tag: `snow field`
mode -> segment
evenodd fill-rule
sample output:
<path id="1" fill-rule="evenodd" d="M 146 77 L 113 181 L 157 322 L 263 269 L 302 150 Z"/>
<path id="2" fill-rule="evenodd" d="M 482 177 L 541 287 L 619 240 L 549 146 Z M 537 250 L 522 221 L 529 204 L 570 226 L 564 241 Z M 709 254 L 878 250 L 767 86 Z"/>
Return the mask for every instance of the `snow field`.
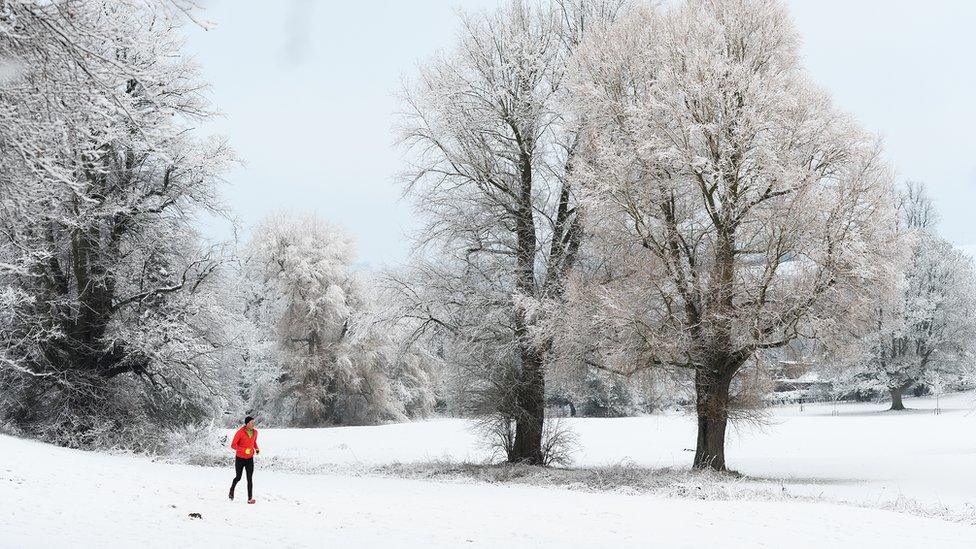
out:
<path id="1" fill-rule="evenodd" d="M 700 547 L 706 544 L 730 548 L 932 547 L 959 548 L 976 546 L 975 523 L 866 507 L 871 505 L 897 507 L 898 498 L 947 507 L 954 513 L 964 513 L 976 493 L 968 468 L 976 456 L 976 413 L 970 413 L 972 393 L 943 399 L 941 416 L 925 410 L 896 414 L 881 412 L 876 404 L 776 408 L 765 429 L 741 428 L 730 439 L 729 462 L 748 477 L 739 483 L 807 496 L 805 500 L 670 498 L 621 490 L 598 492 L 511 483 L 401 479 L 359 474 L 361 469 L 398 463 L 484 460 L 488 454 L 463 420 L 438 420 L 389 426 L 322 429 L 263 429 L 255 480 L 257 506 L 244 504 L 245 486 L 240 484 L 236 502 L 225 497 L 233 473 L 229 449 L 225 468 L 160 463 L 144 457 L 83 452 L 5 436 L 0 439 L 0 547 L 511 547 Z M 649 467 L 687 466 L 694 431 L 690 418 L 674 414 L 637 418 L 572 420 L 580 439 L 577 466 L 628 462 Z M 274 458 L 310 471 L 331 469 L 327 474 L 269 470 Z M 910 399 L 907 405 L 922 409 L 933 403 L 928 399 Z"/>
<path id="2" fill-rule="evenodd" d="M 739 425 L 729 429 L 727 455 L 729 467 L 747 476 L 742 484 L 808 497 L 817 497 L 875 507 L 913 507 L 976 516 L 976 477 L 971 471 L 976 462 L 976 393 L 960 393 L 940 399 L 941 414 L 935 415 L 935 398 L 908 398 L 905 405 L 913 409 L 889 413 L 886 403 L 845 403 L 779 407 L 771 409 L 766 426 Z M 482 463 L 493 458 L 465 420 L 438 420 L 371 427 L 349 427 L 326 429 L 264 429 L 261 436 L 265 459 L 273 456 L 291 464 L 303 464 L 299 469 L 326 471 L 356 470 L 385 464 L 439 461 Z M 574 454 L 574 467 L 595 467 L 624 464 L 650 468 L 687 468 L 691 463 L 695 441 L 695 420 L 686 414 L 676 413 L 632 418 L 607 419 L 587 418 L 566 419 L 577 435 L 579 447 Z"/>

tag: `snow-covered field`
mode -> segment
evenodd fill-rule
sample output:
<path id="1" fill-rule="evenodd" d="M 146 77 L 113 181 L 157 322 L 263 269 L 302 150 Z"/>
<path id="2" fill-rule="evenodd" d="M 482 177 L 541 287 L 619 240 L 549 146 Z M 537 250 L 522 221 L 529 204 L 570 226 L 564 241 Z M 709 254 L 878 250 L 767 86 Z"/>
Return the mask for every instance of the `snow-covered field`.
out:
<path id="1" fill-rule="evenodd" d="M 730 430 L 727 457 L 729 466 L 747 476 L 749 482 L 774 483 L 791 494 L 829 497 L 859 503 L 921 505 L 925 507 L 946 507 L 958 512 L 976 512 L 976 393 L 960 393 L 941 398 L 937 416 L 935 398 L 906 399 L 906 412 L 887 412 L 887 403 L 848 403 L 779 407 L 772 409 L 766 425 L 740 425 Z M 482 462 L 491 456 L 463 420 L 434 420 L 423 422 L 371 427 L 339 428 L 323 430 L 281 429 L 261 431 L 268 456 L 274 455 L 290 462 L 324 470 L 341 470 L 344 466 L 379 465 L 393 462 L 452 461 Z M 574 466 L 582 467 L 627 464 L 653 468 L 687 467 L 691 462 L 695 441 L 695 418 L 677 413 L 636 418 L 567 420 L 578 435 L 578 449 L 574 454 Z"/>
<path id="2" fill-rule="evenodd" d="M 0 547 L 90 547 L 113 546 L 220 547 L 697 547 L 707 543 L 720 547 L 976 547 L 976 526 L 971 519 L 976 498 L 976 399 L 971 392 L 942 399 L 943 414 L 935 415 L 933 399 L 908 399 L 905 404 L 916 410 L 901 413 L 883 412 L 884 404 L 817 405 L 774 409 L 765 428 L 741 428 L 732 434 L 728 452 L 729 464 L 748 478 L 728 483 L 770 492 L 770 497 L 706 499 L 674 498 L 625 490 L 598 492 L 529 485 L 388 478 L 360 473 L 374 466 L 440 460 L 480 462 L 488 456 L 463 421 L 443 420 L 365 428 L 261 430 L 262 461 L 279 464 L 279 470 L 256 468 L 256 506 L 245 505 L 243 483 L 234 503 L 225 498 L 232 470 L 153 462 L 147 458 L 79 452 L 0 435 Z M 692 419 L 676 414 L 624 419 L 578 419 L 571 422 L 579 436 L 578 467 L 626 463 L 649 467 L 687 467 L 694 436 Z M 941 511 L 954 522 L 934 516 Z"/>

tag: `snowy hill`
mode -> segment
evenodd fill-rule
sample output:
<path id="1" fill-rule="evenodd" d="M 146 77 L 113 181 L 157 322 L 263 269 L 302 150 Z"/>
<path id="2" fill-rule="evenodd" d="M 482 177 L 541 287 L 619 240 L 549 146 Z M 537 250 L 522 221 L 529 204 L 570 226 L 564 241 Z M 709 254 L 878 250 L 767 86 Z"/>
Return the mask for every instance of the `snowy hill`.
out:
<path id="1" fill-rule="evenodd" d="M 906 497 L 924 504 L 941 500 L 960 512 L 976 501 L 971 464 L 976 451 L 976 414 L 971 414 L 973 394 L 943 399 L 944 414 L 934 415 L 930 398 L 907 400 L 914 413 L 887 413 L 875 404 L 778 408 L 765 429 L 741 429 L 731 438 L 730 463 L 754 479 L 741 483 L 825 499 L 749 498 L 750 491 L 717 500 L 674 498 L 625 490 L 607 492 L 454 479 L 447 481 L 398 479 L 357 474 L 365 466 L 436 459 L 482 459 L 485 453 L 462 421 L 444 420 L 377 427 L 262 431 L 264 451 L 255 476 L 257 505 L 227 501 L 226 492 L 233 470 L 161 463 L 138 457 L 81 452 L 0 435 L 0 547 L 462 547 L 750 547 L 818 548 L 833 547 L 973 547 L 976 529 L 971 521 L 953 522 L 934 517 L 864 507 Z M 692 420 L 675 414 L 640 418 L 574 420 L 581 444 L 577 461 L 584 466 L 629 461 L 648 466 L 687 466 Z M 267 470 L 273 463 L 306 471 Z M 848 499 L 858 505 L 842 505 L 825 500 Z"/>

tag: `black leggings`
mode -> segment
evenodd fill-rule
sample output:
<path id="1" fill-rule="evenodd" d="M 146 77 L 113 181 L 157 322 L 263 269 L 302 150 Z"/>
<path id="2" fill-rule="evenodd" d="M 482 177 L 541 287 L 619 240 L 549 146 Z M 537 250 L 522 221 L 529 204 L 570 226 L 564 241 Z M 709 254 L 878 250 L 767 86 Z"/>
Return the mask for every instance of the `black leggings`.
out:
<path id="1" fill-rule="evenodd" d="M 243 470 L 246 470 L 247 478 L 248 500 L 253 499 L 253 486 L 252 479 L 254 467 L 253 458 L 245 458 L 235 457 L 235 471 L 236 475 L 232 483 L 230 490 L 232 496 L 237 484 L 241 479 Z"/>

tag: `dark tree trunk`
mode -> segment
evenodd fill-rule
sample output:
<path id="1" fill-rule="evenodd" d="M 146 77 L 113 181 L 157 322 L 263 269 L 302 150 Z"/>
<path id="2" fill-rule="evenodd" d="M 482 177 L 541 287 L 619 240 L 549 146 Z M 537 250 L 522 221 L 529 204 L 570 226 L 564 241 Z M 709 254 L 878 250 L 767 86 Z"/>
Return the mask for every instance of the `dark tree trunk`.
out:
<path id="1" fill-rule="evenodd" d="M 720 471 L 726 471 L 725 450 L 725 438 L 730 397 L 730 382 L 724 379 L 713 379 L 703 372 L 698 372 L 696 376 L 696 382 L 698 429 L 696 451 L 693 465 L 695 469 L 711 468 Z"/>
<path id="2" fill-rule="evenodd" d="M 889 390 L 891 397 L 891 405 L 890 410 L 895 410 L 897 411 L 905 409 L 902 398 L 903 390 L 904 392 L 905 387 L 897 387 L 895 388 L 890 388 Z"/>
<path id="3" fill-rule="evenodd" d="M 714 287 L 706 296 L 704 307 L 695 307 L 695 314 L 688 319 L 699 325 L 693 331 L 699 339 L 698 355 L 702 362 L 695 370 L 696 404 L 698 427 L 696 451 L 693 465 L 695 469 L 710 468 L 719 471 L 726 471 L 725 448 L 725 437 L 729 414 L 731 380 L 752 352 L 744 350 L 735 351 L 732 334 L 734 317 L 733 288 L 735 281 L 735 241 L 734 228 L 720 225 L 712 276 Z M 697 317 L 697 311 L 710 311 L 708 322 L 702 327 L 702 320 Z"/>
<path id="4" fill-rule="evenodd" d="M 545 384 L 542 354 L 530 349 L 523 352 L 522 371 L 518 379 L 516 404 L 517 408 L 515 440 L 510 461 L 536 465 L 544 465 L 542 449 L 542 438 L 545 415 Z"/>
<path id="5" fill-rule="evenodd" d="M 542 450 L 542 433 L 545 417 L 544 353 L 529 336 L 529 323 L 524 311 L 515 311 L 515 335 L 519 349 L 521 364 L 517 379 L 515 406 L 516 432 L 509 461 L 538 465 L 544 465 Z M 532 182 L 532 158 L 525 150 L 531 150 L 531 144 L 519 137 L 523 151 L 520 156 L 520 185 L 518 194 L 519 202 L 515 218 L 516 256 L 516 288 L 521 295 L 537 296 L 535 273 L 536 255 L 538 251 L 533 209 Z"/>

